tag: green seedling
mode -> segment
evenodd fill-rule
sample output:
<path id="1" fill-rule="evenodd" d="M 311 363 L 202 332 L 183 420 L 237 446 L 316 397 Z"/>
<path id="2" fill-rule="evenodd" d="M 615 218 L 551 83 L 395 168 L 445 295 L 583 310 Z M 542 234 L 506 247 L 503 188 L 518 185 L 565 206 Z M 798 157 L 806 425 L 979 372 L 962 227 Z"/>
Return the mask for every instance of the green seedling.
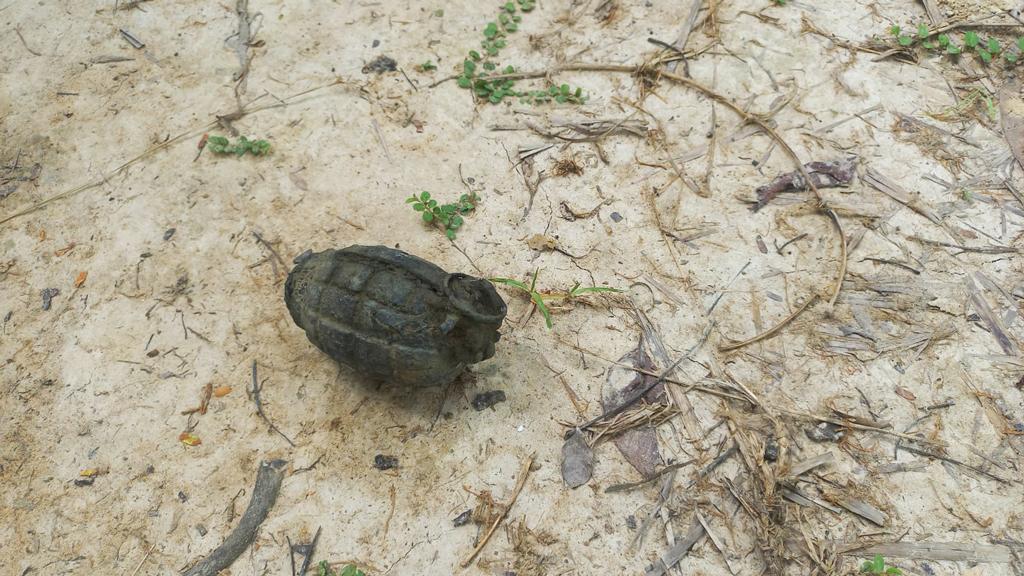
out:
<path id="1" fill-rule="evenodd" d="M 544 317 L 548 329 L 552 328 L 553 325 L 550 311 L 547 307 L 544 302 L 543 296 L 535 290 L 536 282 L 540 270 L 534 272 L 530 286 L 516 280 L 507 278 L 491 278 L 490 281 L 496 284 L 500 284 L 518 289 L 527 293 L 534 304 Z"/>
<path id="2" fill-rule="evenodd" d="M 618 288 L 596 286 L 584 287 L 577 281 L 571 289 L 564 291 L 549 291 L 541 292 L 537 290 L 536 286 L 539 270 L 536 270 L 533 275 L 529 285 L 517 280 L 506 278 L 490 278 L 492 283 L 508 286 L 524 292 L 528 294 L 535 307 L 539 310 L 545 319 L 546 327 L 550 330 L 553 325 L 551 312 L 545 301 L 570 301 L 590 294 L 616 292 L 623 292 Z"/>
<path id="3" fill-rule="evenodd" d="M 437 69 L 437 66 L 433 62 L 428 60 L 419 65 L 418 67 L 420 71 L 433 71 Z"/>
<path id="4" fill-rule="evenodd" d="M 230 154 L 241 156 L 248 152 L 256 156 L 260 156 L 268 154 L 271 148 L 270 142 L 263 140 L 249 140 L 245 136 L 241 136 L 237 142 L 232 144 L 227 137 L 219 136 L 209 136 L 205 145 L 214 153 L 219 154 Z"/>
<path id="5" fill-rule="evenodd" d="M 882 555 L 875 555 L 873 559 L 869 561 L 865 561 L 859 572 L 874 575 L 902 575 L 902 571 L 898 568 L 891 566 L 886 566 L 884 558 Z"/>
<path id="6" fill-rule="evenodd" d="M 510 65 L 502 66 L 494 60 L 507 45 L 509 35 L 518 31 L 522 22 L 522 13 L 531 12 L 535 7 L 535 0 L 510 0 L 501 5 L 496 20 L 487 23 L 482 32 L 481 51 L 471 49 L 462 65 L 462 69 L 456 80 L 459 87 L 471 90 L 474 95 L 493 104 L 498 104 L 510 97 L 518 97 L 522 103 L 540 104 L 551 102 L 581 104 L 587 100 L 581 88 L 572 88 L 567 85 L 552 86 L 545 90 L 522 91 L 515 89 L 515 67 Z"/>
<path id="7" fill-rule="evenodd" d="M 317 576 L 366 576 L 364 572 L 360 570 L 354 565 L 348 565 L 339 573 L 331 569 L 327 561 L 321 561 L 318 566 Z"/>
<path id="8" fill-rule="evenodd" d="M 983 39 L 976 31 L 968 30 L 962 35 L 962 47 L 956 43 L 953 37 L 946 33 L 935 34 L 924 24 L 920 24 L 913 35 L 904 33 L 900 26 L 892 26 L 889 30 L 899 46 L 910 48 L 918 45 L 934 53 L 942 53 L 953 56 L 959 55 L 966 51 L 973 52 L 984 64 L 992 64 L 1000 53 L 1007 64 L 1015 64 L 1019 61 L 1024 50 L 1024 36 L 1020 37 L 1008 47 L 1004 47 L 997 38 L 990 37 Z"/>
<path id="9" fill-rule="evenodd" d="M 427 191 L 423 191 L 419 196 L 413 195 L 405 201 L 412 206 L 413 210 L 420 212 L 423 221 L 436 225 L 442 229 L 450 240 L 454 240 L 458 229 L 464 224 L 463 216 L 474 210 L 480 198 L 474 193 L 460 195 L 458 203 L 440 204 Z"/>

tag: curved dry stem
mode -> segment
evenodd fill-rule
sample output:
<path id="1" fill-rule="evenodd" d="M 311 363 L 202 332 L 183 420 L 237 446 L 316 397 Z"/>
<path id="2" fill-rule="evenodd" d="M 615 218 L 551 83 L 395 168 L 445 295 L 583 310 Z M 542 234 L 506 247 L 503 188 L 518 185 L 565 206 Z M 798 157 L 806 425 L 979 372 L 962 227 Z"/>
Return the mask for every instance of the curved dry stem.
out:
<path id="1" fill-rule="evenodd" d="M 826 202 L 796 152 L 764 117 L 749 112 L 725 96 L 702 84 L 691 79 L 648 64 L 638 66 L 632 65 L 617 65 L 590 63 L 578 63 L 564 65 L 545 71 L 510 74 L 497 76 L 492 78 L 533 78 L 546 76 L 559 72 L 614 72 L 658 78 L 666 78 L 678 84 L 691 88 L 724 105 L 738 115 L 745 121 L 756 125 L 775 141 L 792 160 L 796 166 L 797 170 L 815 197 L 818 209 L 827 217 L 836 231 L 840 247 L 840 257 L 839 268 L 828 300 L 830 309 L 834 306 L 838 298 L 847 269 L 848 249 L 845 234 L 838 216 Z M 793 314 L 765 332 L 747 340 L 721 347 L 722 351 L 734 350 L 772 336 L 805 310 L 818 298 L 816 294 Z"/>
<path id="2" fill-rule="evenodd" d="M 813 304 L 820 297 L 816 293 L 798 309 L 771 328 L 746 340 L 725 345 L 719 346 L 718 350 L 722 352 L 732 351 L 769 338 L 775 335 Z"/>

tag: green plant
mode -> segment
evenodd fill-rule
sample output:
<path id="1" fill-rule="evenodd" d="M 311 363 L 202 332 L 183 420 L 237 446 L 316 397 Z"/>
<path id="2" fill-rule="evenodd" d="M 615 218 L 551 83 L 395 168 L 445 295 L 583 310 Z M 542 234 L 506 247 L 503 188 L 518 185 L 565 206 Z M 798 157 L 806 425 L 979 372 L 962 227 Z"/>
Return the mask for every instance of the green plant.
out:
<path id="1" fill-rule="evenodd" d="M 364 572 L 360 570 L 354 565 L 348 565 L 339 573 L 338 573 L 331 569 L 327 561 L 321 561 L 318 566 L 317 576 L 366 576 Z"/>
<path id="2" fill-rule="evenodd" d="M 206 142 L 206 146 L 210 148 L 211 152 L 218 154 L 232 154 L 241 156 L 248 152 L 256 156 L 260 156 L 268 154 L 271 148 L 270 142 L 263 140 L 249 140 L 245 136 L 241 136 L 235 144 L 231 144 L 228 138 L 221 136 L 209 136 Z"/>
<path id="3" fill-rule="evenodd" d="M 977 32 L 968 29 L 962 36 L 962 47 L 956 43 L 951 35 L 944 33 L 936 34 L 930 30 L 926 24 L 919 24 L 915 34 L 908 34 L 903 32 L 900 26 L 896 25 L 890 27 L 889 31 L 895 38 L 898 45 L 907 48 L 919 45 L 929 51 L 955 56 L 967 51 L 974 53 L 984 64 L 991 64 L 1000 53 L 1008 64 L 1014 64 L 1019 61 L 1024 50 L 1024 36 L 1020 37 L 1008 48 L 1004 48 L 997 38 L 989 37 L 983 40 Z"/>
<path id="4" fill-rule="evenodd" d="M 445 231 L 446 236 L 451 240 L 455 240 L 457 230 L 464 224 L 463 216 L 474 210 L 480 198 L 474 193 L 462 194 L 457 203 L 445 204 L 439 204 L 428 191 L 423 191 L 419 196 L 413 195 L 405 201 L 412 206 L 413 210 L 421 213 L 421 217 L 425 222 L 435 224 Z"/>
<path id="5" fill-rule="evenodd" d="M 902 575 L 902 571 L 898 568 L 891 566 L 886 566 L 884 558 L 882 555 L 875 555 L 873 559 L 869 561 L 865 561 L 860 570 L 860 572 L 874 575 Z"/>
<path id="6" fill-rule="evenodd" d="M 571 289 L 564 291 L 547 291 L 543 292 L 537 291 L 536 286 L 539 270 L 536 270 L 533 275 L 529 285 L 517 280 L 506 278 L 490 278 L 491 282 L 511 287 L 527 293 L 533 303 L 545 319 L 546 326 L 550 329 L 553 325 L 551 313 L 545 301 L 550 300 L 556 300 L 569 301 L 589 294 L 615 292 L 623 292 L 618 288 L 594 286 L 584 288 L 579 282 L 575 283 Z"/>
<path id="7" fill-rule="evenodd" d="M 437 67 L 432 61 L 428 60 L 417 66 L 420 71 L 433 71 L 437 69 Z"/>
<path id="8" fill-rule="evenodd" d="M 514 77 L 516 71 L 515 67 L 510 65 L 502 66 L 494 61 L 502 49 L 506 47 L 508 35 L 517 31 L 522 21 L 522 13 L 531 12 L 535 7 L 535 0 L 510 0 L 501 5 L 496 21 L 488 22 L 482 31 L 481 51 L 469 50 L 467 58 L 463 62 L 461 73 L 457 78 L 458 87 L 472 90 L 476 96 L 494 104 L 500 103 L 507 97 L 518 97 L 521 102 L 537 104 L 551 102 L 581 104 L 587 100 L 581 88 L 572 88 L 565 84 L 558 86 L 550 85 L 547 89 L 522 91 L 516 89 Z"/>

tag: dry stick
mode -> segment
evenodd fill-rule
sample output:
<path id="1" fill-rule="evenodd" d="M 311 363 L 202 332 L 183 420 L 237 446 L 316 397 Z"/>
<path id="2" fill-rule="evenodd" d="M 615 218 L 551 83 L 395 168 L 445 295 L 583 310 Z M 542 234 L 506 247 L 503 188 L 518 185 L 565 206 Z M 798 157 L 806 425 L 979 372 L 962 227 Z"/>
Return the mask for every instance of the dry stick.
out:
<path id="1" fill-rule="evenodd" d="M 272 255 L 277 262 L 278 262 L 286 271 L 288 267 L 280 255 L 272 245 L 266 240 L 257 232 L 253 230 L 253 234 L 258 242 L 264 246 Z"/>
<path id="2" fill-rule="evenodd" d="M 579 63 L 558 66 L 546 71 L 496 75 L 488 79 L 509 79 L 542 77 L 561 72 L 615 72 L 636 75 L 649 75 L 668 79 L 693 89 L 716 101 L 720 102 L 742 118 L 745 122 L 757 125 L 782 148 L 795 164 L 798 172 L 817 200 L 819 209 L 827 216 L 838 234 L 840 243 L 840 265 L 829 302 L 830 307 L 834 306 L 845 278 L 847 265 L 847 245 L 844 231 L 836 213 L 828 206 L 800 158 L 793 149 L 771 125 L 761 116 L 748 112 L 732 101 L 708 87 L 684 76 L 662 70 L 653 70 L 642 65 L 638 66 L 589 63 Z M 755 337 L 746 342 L 751 343 L 764 339 Z M 781 325 L 770 329 L 768 333 L 775 333 Z"/>
<path id="3" fill-rule="evenodd" d="M 719 346 L 719 351 L 725 352 L 741 348 L 773 336 L 781 330 L 817 300 L 819 296 L 815 294 L 800 307 L 795 311 L 773 327 L 753 337 L 746 340 L 726 345 Z"/>
<path id="4" fill-rule="evenodd" d="M 724 398 L 753 403 L 750 399 L 713 388 L 692 383 L 688 383 L 671 377 L 665 377 L 660 381 L 684 387 L 683 394 L 692 390 Z M 665 372 L 657 372 L 648 370 L 607 358 L 577 345 L 558 338 L 559 342 L 584 354 L 587 354 L 611 365 L 625 368 L 647 376 L 661 377 Z"/>
<path id="5" fill-rule="evenodd" d="M 134 571 L 132 572 L 131 576 L 134 576 L 138 574 L 142 567 L 150 556 L 154 550 L 156 546 L 155 542 L 149 549 L 146 553 L 143 558 L 136 567 Z"/>
<path id="6" fill-rule="evenodd" d="M 613 417 L 621 413 L 642 398 L 656 386 L 666 381 L 668 377 L 677 366 L 685 360 L 690 358 L 703 344 L 707 339 L 715 323 L 711 322 L 708 326 L 696 344 L 667 368 L 661 372 L 655 380 L 653 380 L 620 405 L 576 427 L 576 429 L 586 429 L 605 419 Z"/>
<path id="7" fill-rule="evenodd" d="M 285 439 L 288 444 L 294 448 L 295 444 L 282 432 L 273 424 L 264 412 L 260 396 L 261 385 L 259 383 L 257 377 L 257 363 L 254 359 L 252 369 L 252 376 L 253 398 L 259 414 L 271 429 Z"/>
<path id="8" fill-rule="evenodd" d="M 847 420 L 821 416 L 803 412 L 780 409 L 779 412 L 787 415 L 805 419 L 831 423 L 849 428 L 866 431 L 874 432 L 916 442 L 935 446 L 944 447 L 949 445 L 943 441 L 930 440 L 920 437 L 898 432 L 897 431 L 860 424 Z"/>
<path id="9" fill-rule="evenodd" d="M 508 514 L 524 486 L 534 459 L 534 455 L 532 453 L 525 461 L 520 471 L 519 477 L 515 488 L 507 505 L 503 507 L 502 511 L 494 521 L 482 540 L 477 545 L 471 553 L 459 565 L 465 569 L 469 565 L 485 546 L 502 521 Z"/>
<path id="10" fill-rule="evenodd" d="M 256 531 L 265 519 L 277 499 L 283 479 L 287 462 L 283 460 L 263 461 L 257 475 L 250 502 L 237 526 L 218 548 L 186 572 L 183 576 L 214 576 L 231 565 L 255 540 Z"/>
<path id="11" fill-rule="evenodd" d="M 42 56 L 44 55 L 30 48 L 28 44 L 22 34 L 19 27 L 15 27 L 15 31 L 20 40 L 27 51 L 36 56 Z"/>

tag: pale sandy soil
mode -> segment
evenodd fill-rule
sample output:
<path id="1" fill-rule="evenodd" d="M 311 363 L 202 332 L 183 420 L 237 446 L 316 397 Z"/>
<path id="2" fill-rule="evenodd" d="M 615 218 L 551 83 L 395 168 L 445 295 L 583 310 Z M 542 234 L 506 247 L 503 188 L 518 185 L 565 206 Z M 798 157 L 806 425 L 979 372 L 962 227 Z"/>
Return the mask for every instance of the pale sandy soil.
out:
<path id="1" fill-rule="evenodd" d="M 291 466 L 275 508 L 230 574 L 289 574 L 286 540 L 305 542 L 322 526 L 316 560 L 357 563 L 369 574 L 638 574 L 687 531 L 699 509 L 729 560 L 705 537 L 681 563 L 685 574 L 761 574 L 765 531 L 740 508 L 725 482 L 746 496 L 759 480 L 734 456 L 693 489 L 684 488 L 736 433 L 759 447 L 773 428 L 747 405 L 691 390 L 694 431 L 677 418 L 659 429 L 663 458 L 700 461 L 680 469 L 666 509 L 638 547 L 631 540 L 658 498 L 659 482 L 627 493 L 605 493 L 607 486 L 641 479 L 610 442 L 599 444 L 591 483 L 570 491 L 560 477 L 563 423 L 580 421 L 567 387 L 588 417 L 597 416 L 608 363 L 571 346 L 614 360 L 636 347 L 641 330 L 625 307 L 581 304 L 556 312 L 551 331 L 519 295 L 503 290 L 511 308 L 496 358 L 478 365 L 449 392 L 372 386 L 322 356 L 293 324 L 281 299 L 285 269 L 255 234 L 265 238 L 286 263 L 303 251 L 358 243 L 396 245 L 451 270 L 524 278 L 539 268 L 541 288 L 565 289 L 577 282 L 628 288 L 676 359 L 713 323 L 708 341 L 677 376 L 686 382 L 740 381 L 778 421 L 790 463 L 830 451 L 836 460 L 794 485 L 819 500 L 860 499 L 885 513 L 883 527 L 850 514 L 776 500 L 773 541 L 785 544 L 791 574 L 812 572 L 804 532 L 838 574 L 860 566 L 857 556 L 832 557 L 830 550 L 867 535 L 879 541 L 988 543 L 1024 540 L 1021 437 L 1012 433 L 1024 420 L 1021 302 L 1024 297 L 1024 263 L 1017 253 L 966 253 L 914 239 L 953 243 L 949 229 L 969 246 L 1022 247 L 1023 207 L 999 184 L 1014 164 L 997 122 L 986 116 L 983 99 L 946 123 L 930 117 L 977 88 L 998 90 L 1014 76 L 1000 71 L 978 81 L 948 59 L 924 58 L 918 66 L 851 51 L 802 29 L 801 19 L 854 44 L 925 20 L 924 8 L 912 2 L 716 1 L 717 44 L 688 63 L 692 77 L 757 114 L 786 103 L 770 120 L 803 161 L 859 157 L 858 176 L 850 187 L 823 190 L 850 239 L 849 269 L 834 311 L 827 304 L 840 260 L 836 233 L 806 193 L 784 195 L 756 214 L 748 208 L 756 188 L 794 166 L 765 134 L 743 129 L 738 115 L 692 90 L 663 81 L 640 105 L 638 81 L 625 73 L 558 74 L 591 95 L 585 106 L 484 105 L 451 81 L 428 87 L 456 71 L 497 7 L 479 2 L 249 0 L 256 31 L 244 102 L 261 109 L 233 123 L 241 133 L 271 141 L 268 158 L 195 156 L 214 116 L 235 113 L 234 3 L 155 0 L 114 12 L 114 2 L 0 1 L 0 191 L 0 317 L 0 574 L 173 574 L 220 545 L 244 508 L 260 460 L 283 457 Z M 608 22 L 599 2 L 542 1 L 501 57 L 527 71 L 573 60 L 636 65 L 655 52 L 647 37 L 675 42 L 691 2 L 618 0 Z M 923 434 L 967 467 L 895 449 L 891 435 L 849 430 L 844 443 L 812 443 L 790 411 L 837 417 L 832 407 L 906 431 Z M 521 464 L 532 453 L 536 463 L 506 521 L 469 569 L 458 568 L 482 530 L 451 523 L 485 489 L 502 502 L 514 488 Z M 420 189 L 453 199 L 470 186 L 483 197 L 453 246 L 417 219 L 403 200 Z M 595 145 L 555 142 L 524 128 L 586 117 L 642 121 L 665 136 L 612 135 Z M 1019 574 L 1020 564 L 892 558 L 907 574 Z M 729 353 L 719 347 L 763 332 L 798 309 L 814 293 L 822 298 L 772 338 Z M 259 362 L 266 413 L 296 447 L 269 431 L 247 393 L 253 361 Z M 545 174 L 532 203 L 516 156 L 520 148 L 555 144 L 533 158 L 534 171 Z M 869 169 L 896 182 L 916 198 L 909 209 L 864 182 Z M 232 388 L 200 416 L 186 416 L 207 386 Z M 469 406 L 477 392 L 504 389 L 509 400 L 479 413 Z M 363 74 L 363 65 L 385 53 L 406 73 Z M 563 251 L 533 251 L 527 241 L 535 233 L 553 236 Z M 677 164 L 705 195 L 679 184 L 666 156 L 685 157 Z M 399 469 L 382 473 L 371 465 L 378 453 L 398 456 Z M 555 176 L 554 164 L 573 157 L 583 173 Z M 686 46 L 701 50 L 714 40 L 703 25 Z M 121 171 L 118 167 L 155 145 L 185 135 Z M 592 218 L 565 219 L 562 203 L 582 212 L 600 206 Z M 191 426 L 201 445 L 185 447 L 178 435 Z M 984 318 L 996 318 L 1007 337 L 1001 345 Z M 103 472 L 88 487 L 74 484 L 89 469 Z M 117 30 L 123 28 L 146 44 L 135 50 Z M 60 290 L 44 312 L 40 290 Z M 972 3 L 971 15 L 984 15 L 992 3 Z M 439 64 L 433 73 L 415 69 L 427 59 Z M 920 128 L 900 113 L 942 129 Z M 54 196 L 38 210 L 7 219 Z M 711 143 L 713 154 L 689 154 Z"/>

